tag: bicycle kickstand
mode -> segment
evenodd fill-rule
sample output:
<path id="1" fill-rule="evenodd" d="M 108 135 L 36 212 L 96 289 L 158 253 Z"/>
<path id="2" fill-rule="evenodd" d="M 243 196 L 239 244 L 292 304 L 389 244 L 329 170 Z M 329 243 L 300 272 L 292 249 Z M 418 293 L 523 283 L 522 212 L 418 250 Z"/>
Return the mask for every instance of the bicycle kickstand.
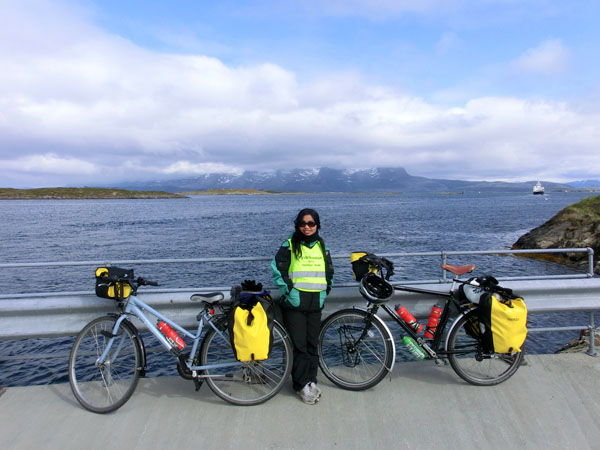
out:
<path id="1" fill-rule="evenodd" d="M 197 375 L 197 372 L 194 370 L 192 373 L 192 378 L 195 386 L 195 390 L 198 391 L 199 391 L 202 386 L 204 379 L 199 379 Z"/>

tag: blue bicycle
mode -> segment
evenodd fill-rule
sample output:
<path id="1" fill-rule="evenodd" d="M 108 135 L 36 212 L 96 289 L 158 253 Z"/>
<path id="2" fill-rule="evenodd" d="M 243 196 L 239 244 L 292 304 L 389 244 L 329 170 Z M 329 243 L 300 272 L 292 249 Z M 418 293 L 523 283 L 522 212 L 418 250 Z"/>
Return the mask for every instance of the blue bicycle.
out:
<path id="1" fill-rule="evenodd" d="M 202 308 L 197 317 L 199 324 L 194 333 L 180 326 L 136 297 L 138 286 L 155 285 L 159 283 L 140 278 L 106 277 L 116 293 L 114 301 L 117 312 L 93 320 L 82 329 L 76 338 L 69 357 L 69 382 L 76 399 L 85 408 L 96 413 L 107 413 L 117 409 L 127 402 L 134 392 L 140 377 L 146 374 L 146 353 L 141 334 L 131 320 L 135 316 L 172 356 L 176 358 L 178 372 L 182 377 L 193 381 L 197 391 L 205 380 L 213 392 L 222 399 L 237 405 L 254 405 L 267 401 L 279 392 L 290 373 L 292 362 L 292 344 L 284 328 L 274 321 L 272 347 L 268 359 L 260 361 L 240 362 L 235 357 L 229 337 L 228 319 L 231 303 L 221 292 L 191 295 L 191 300 L 200 302 Z M 148 318 L 148 314 L 157 318 L 162 327 L 164 322 L 173 330 L 191 341 L 191 345 L 187 345 L 180 340 L 176 342 L 163 334 L 155 323 Z M 207 330 L 202 336 L 205 326 Z"/>

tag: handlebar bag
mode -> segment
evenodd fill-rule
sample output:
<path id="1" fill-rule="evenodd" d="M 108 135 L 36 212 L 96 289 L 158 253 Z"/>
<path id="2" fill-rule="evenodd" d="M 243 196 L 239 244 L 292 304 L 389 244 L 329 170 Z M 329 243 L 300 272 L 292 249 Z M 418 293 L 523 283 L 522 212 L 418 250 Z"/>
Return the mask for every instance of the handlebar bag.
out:
<path id="1" fill-rule="evenodd" d="M 364 258 L 367 254 L 366 252 L 351 252 L 351 261 L 353 273 L 354 277 L 356 281 L 360 281 L 367 273 L 372 272 L 376 272 L 376 269 L 371 266 L 368 261 Z"/>
<path id="2" fill-rule="evenodd" d="M 121 300 L 128 298 L 131 293 L 132 288 L 127 280 L 134 280 L 134 269 L 125 269 L 112 266 L 108 267 L 101 267 L 97 268 L 95 273 L 96 281 L 95 291 L 96 295 L 102 298 Z M 113 281 L 114 277 L 121 279 L 127 279 L 122 281 Z"/>
<path id="3" fill-rule="evenodd" d="M 381 272 L 387 281 L 394 274 L 393 264 L 390 260 L 367 252 L 352 252 L 350 257 L 351 261 L 354 279 L 359 282 L 367 273 L 376 273 Z"/>
<path id="4" fill-rule="evenodd" d="M 520 352 L 527 335 L 527 309 L 523 298 L 517 297 L 506 299 L 496 292 L 484 294 L 480 299 L 478 309 L 478 314 L 480 323 L 483 327 L 482 339 L 485 347 L 491 352 L 500 353 L 507 353 Z"/>
<path id="5" fill-rule="evenodd" d="M 238 291 L 233 303 L 228 322 L 231 345 L 237 359 L 242 362 L 255 361 L 268 359 L 273 339 L 273 326 L 274 312 L 271 298 L 268 291 L 256 292 Z"/>

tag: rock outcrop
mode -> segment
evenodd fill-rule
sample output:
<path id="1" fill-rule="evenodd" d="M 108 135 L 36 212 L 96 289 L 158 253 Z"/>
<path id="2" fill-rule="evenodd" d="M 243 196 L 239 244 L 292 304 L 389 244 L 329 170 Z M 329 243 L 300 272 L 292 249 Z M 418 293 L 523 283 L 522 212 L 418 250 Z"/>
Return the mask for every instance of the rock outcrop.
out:
<path id="1" fill-rule="evenodd" d="M 594 272 L 600 275 L 600 196 L 590 197 L 563 209 L 547 222 L 520 237 L 512 247 L 514 249 L 535 249 L 582 248 L 589 247 L 594 250 Z M 580 264 L 587 264 L 587 255 L 583 253 L 557 253 L 551 255 L 552 259 L 560 259 Z M 531 254 L 531 257 L 549 258 L 549 255 Z"/>
<path id="2" fill-rule="evenodd" d="M 582 330 L 578 339 L 574 339 L 558 350 L 554 353 L 571 353 L 584 352 L 589 351 L 590 347 L 590 330 L 588 329 L 586 330 Z M 594 342 L 595 348 L 600 348 L 600 330 L 595 330 L 594 335 Z"/>

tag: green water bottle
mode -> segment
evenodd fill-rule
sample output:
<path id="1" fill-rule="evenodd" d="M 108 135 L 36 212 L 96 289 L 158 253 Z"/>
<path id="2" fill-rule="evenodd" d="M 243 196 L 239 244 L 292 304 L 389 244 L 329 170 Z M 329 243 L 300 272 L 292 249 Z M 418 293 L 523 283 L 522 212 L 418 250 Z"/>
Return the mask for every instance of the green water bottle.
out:
<path id="1" fill-rule="evenodd" d="M 418 345 L 412 337 L 408 336 L 405 336 L 402 338 L 402 342 L 417 360 L 421 360 L 425 358 L 425 354 L 424 352 Z"/>

